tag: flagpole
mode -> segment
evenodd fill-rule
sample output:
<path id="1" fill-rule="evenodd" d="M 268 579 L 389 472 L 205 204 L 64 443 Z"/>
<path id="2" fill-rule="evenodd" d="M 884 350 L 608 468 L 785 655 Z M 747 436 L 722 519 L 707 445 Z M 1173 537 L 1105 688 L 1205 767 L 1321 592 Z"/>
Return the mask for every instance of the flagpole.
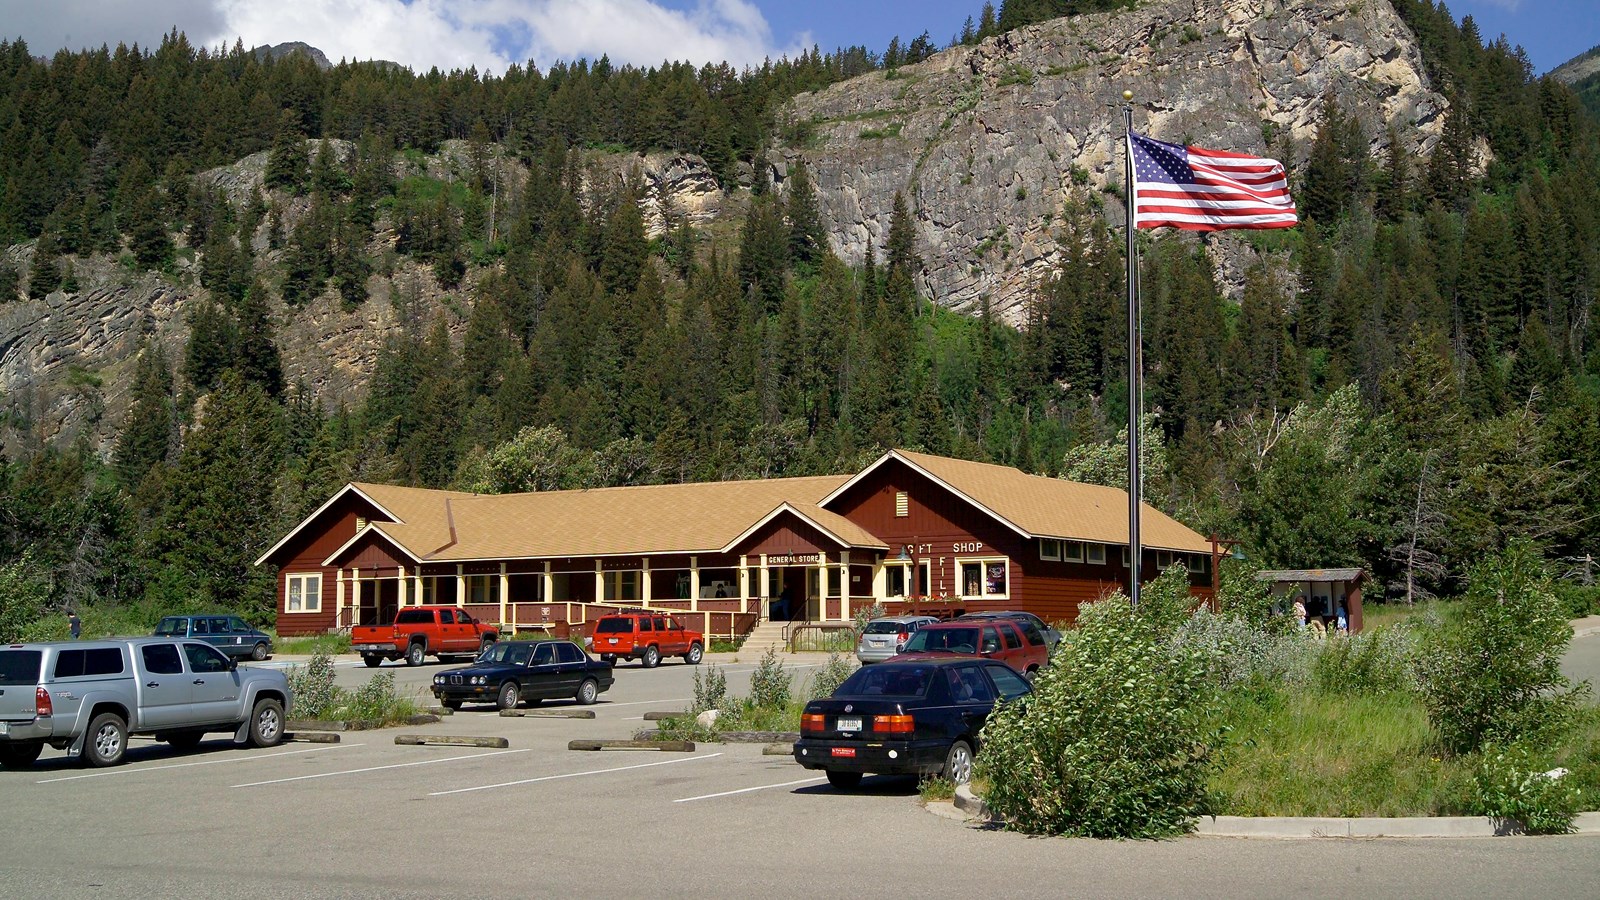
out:
<path id="1" fill-rule="evenodd" d="M 1141 452 L 1140 445 L 1142 394 L 1142 343 L 1138 301 L 1135 210 L 1136 206 L 1132 134 L 1132 91 L 1123 91 L 1125 126 L 1126 242 L 1128 325 L 1128 421 L 1129 573 L 1130 577 L 1129 598 L 1135 608 L 1141 600 L 1140 573 L 1141 568 L 1140 511 L 1142 488 L 1140 469 Z"/>

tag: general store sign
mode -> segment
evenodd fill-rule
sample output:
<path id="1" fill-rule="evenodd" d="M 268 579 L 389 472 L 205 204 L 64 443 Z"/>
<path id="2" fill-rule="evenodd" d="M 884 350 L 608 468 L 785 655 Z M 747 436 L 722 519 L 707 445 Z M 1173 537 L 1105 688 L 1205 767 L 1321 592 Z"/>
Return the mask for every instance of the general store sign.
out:
<path id="1" fill-rule="evenodd" d="M 814 564 L 821 562 L 821 557 L 819 553 L 797 554 L 771 555 L 767 557 L 768 565 Z"/>

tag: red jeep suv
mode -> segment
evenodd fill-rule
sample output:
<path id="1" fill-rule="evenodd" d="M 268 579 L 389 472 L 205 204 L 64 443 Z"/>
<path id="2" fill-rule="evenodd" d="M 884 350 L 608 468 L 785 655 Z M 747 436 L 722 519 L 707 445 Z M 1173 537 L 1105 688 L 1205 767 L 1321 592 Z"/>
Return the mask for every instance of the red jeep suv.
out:
<path id="1" fill-rule="evenodd" d="M 591 640 L 591 650 L 607 663 L 622 658 L 639 658 L 646 668 L 656 667 L 664 656 L 680 656 L 690 665 L 698 664 L 703 657 L 704 639 L 700 632 L 687 629 L 676 617 L 655 613 L 630 613 L 603 616 L 596 622 Z"/>

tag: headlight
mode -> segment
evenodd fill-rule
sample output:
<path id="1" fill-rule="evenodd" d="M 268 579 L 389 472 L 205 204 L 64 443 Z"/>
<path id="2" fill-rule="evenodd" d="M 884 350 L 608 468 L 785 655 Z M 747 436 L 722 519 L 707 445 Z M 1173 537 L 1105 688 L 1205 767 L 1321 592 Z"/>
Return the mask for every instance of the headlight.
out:
<path id="1" fill-rule="evenodd" d="M 446 683 L 445 677 L 441 675 L 437 675 L 434 679 L 434 684 L 439 684 L 441 685 Z"/>
<path id="2" fill-rule="evenodd" d="M 471 678 L 471 684 L 481 685 L 485 684 L 487 680 L 485 676 L 475 676 Z"/>

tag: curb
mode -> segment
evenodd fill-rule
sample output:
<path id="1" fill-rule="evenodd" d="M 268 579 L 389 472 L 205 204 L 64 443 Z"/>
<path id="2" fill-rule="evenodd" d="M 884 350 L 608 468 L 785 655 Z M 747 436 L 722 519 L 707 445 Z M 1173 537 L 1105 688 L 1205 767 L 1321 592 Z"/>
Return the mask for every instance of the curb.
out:
<path id="1" fill-rule="evenodd" d="M 1505 822 L 1487 817 L 1263 817 L 1217 816 L 1200 818 L 1193 833 L 1198 836 L 1284 839 L 1409 837 L 1452 838 L 1495 837 L 1521 833 Z M 982 798 L 977 797 L 966 784 L 956 788 L 953 800 L 955 808 L 974 818 L 998 821 Z M 1572 835 L 1600 835 L 1600 812 L 1583 812 L 1574 818 Z"/>

